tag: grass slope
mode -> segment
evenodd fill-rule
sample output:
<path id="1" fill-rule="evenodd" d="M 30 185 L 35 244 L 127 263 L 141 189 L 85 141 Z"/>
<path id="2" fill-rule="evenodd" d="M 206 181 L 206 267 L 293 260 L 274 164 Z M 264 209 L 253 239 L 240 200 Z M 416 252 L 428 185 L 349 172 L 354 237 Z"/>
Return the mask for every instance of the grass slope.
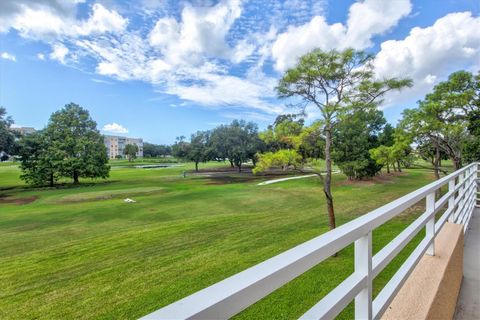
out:
<path id="1" fill-rule="evenodd" d="M 268 178 L 233 174 L 229 179 L 205 175 L 189 175 L 183 179 L 182 172 L 193 167 L 190 163 L 184 167 L 161 169 L 116 168 L 108 181 L 83 182 L 81 186 L 37 189 L 26 188 L 20 180 L 18 167 L 0 166 L 0 319 L 53 319 L 130 319 L 137 318 L 260 262 L 327 231 L 327 218 L 321 185 L 316 178 L 295 180 L 264 186 L 255 185 Z M 255 318 L 290 319 L 301 315 L 353 271 L 353 247 L 348 247 L 335 258 L 329 259 L 236 316 L 240 319 Z M 410 169 L 406 174 L 384 181 L 362 184 L 346 184 L 344 175 L 335 175 L 333 189 L 338 224 L 344 223 L 421 186 L 432 180 L 431 172 Z M 379 250 L 417 216 L 414 210 L 394 219 L 374 233 L 374 252 Z M 375 280 L 375 293 L 383 286 L 419 237 Z M 19 199 L 31 197 L 37 200 L 26 204 L 8 203 L 5 199 Z M 351 318 L 353 310 L 351 305 L 341 314 L 341 318 Z M 132 197 L 137 203 L 123 203 L 122 197 Z M 214 167 L 220 164 L 211 163 L 203 166 Z"/>

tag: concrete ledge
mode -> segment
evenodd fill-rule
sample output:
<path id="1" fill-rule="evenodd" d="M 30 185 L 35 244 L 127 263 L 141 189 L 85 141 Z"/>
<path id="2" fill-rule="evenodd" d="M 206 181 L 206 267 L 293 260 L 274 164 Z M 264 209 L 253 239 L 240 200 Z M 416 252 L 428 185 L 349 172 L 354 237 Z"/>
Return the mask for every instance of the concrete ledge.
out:
<path id="1" fill-rule="evenodd" d="M 400 319 L 452 319 L 454 315 L 457 300 L 463 275 L 463 225 L 450 223 L 446 223 L 436 238 L 435 243 L 436 256 L 431 256 L 425 255 L 420 261 L 402 287 L 381 319 L 397 320 Z"/>

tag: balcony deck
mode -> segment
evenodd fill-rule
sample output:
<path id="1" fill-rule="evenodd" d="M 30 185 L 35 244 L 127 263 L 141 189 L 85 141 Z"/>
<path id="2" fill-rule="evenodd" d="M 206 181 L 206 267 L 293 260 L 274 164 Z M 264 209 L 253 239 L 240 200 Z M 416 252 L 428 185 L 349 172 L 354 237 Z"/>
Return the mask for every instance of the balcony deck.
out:
<path id="1" fill-rule="evenodd" d="M 478 319 L 480 312 L 480 215 L 480 209 L 476 208 L 472 216 L 465 239 L 464 250 L 464 276 L 457 304 L 455 316 L 455 320 L 463 320 Z"/>
<path id="2" fill-rule="evenodd" d="M 478 294 L 480 290 L 480 209 L 476 209 L 478 191 L 480 186 L 477 182 L 480 163 L 473 163 L 446 176 L 372 211 L 258 264 L 145 316 L 142 320 L 171 319 L 225 319 L 233 316 L 351 244 L 354 244 L 354 272 L 303 315 L 300 319 L 334 319 L 351 301 L 355 301 L 355 319 L 380 319 L 412 272 L 424 255 L 435 256 L 435 239 L 447 221 L 468 227 L 460 227 L 466 236 L 464 247 L 464 276 L 460 296 L 457 302 L 456 319 L 480 319 L 480 298 Z M 375 229 L 421 201 L 425 201 L 425 211 L 390 242 L 374 255 L 372 252 L 372 234 Z M 374 299 L 372 295 L 373 280 L 422 229 L 426 235 Z M 454 296 L 449 305 L 449 319 L 454 314 L 455 302 Z M 457 294 L 462 272 L 458 272 L 455 290 Z M 448 191 L 439 197 L 439 191 L 443 186 L 448 187 Z M 444 210 L 441 216 L 436 220 L 436 215 Z"/>

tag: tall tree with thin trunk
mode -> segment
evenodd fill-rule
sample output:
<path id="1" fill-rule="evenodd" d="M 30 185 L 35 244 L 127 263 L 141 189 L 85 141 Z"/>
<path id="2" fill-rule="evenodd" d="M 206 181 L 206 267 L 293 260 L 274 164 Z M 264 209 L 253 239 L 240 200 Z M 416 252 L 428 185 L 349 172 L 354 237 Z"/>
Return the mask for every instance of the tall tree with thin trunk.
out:
<path id="1" fill-rule="evenodd" d="M 329 225 L 332 230 L 336 227 L 333 196 L 331 191 L 332 169 L 332 135 L 336 125 L 341 121 L 339 115 L 353 108 L 374 108 L 380 103 L 382 98 L 388 91 L 400 89 L 407 86 L 411 86 L 412 82 L 410 79 L 400 79 L 392 78 L 379 80 L 375 78 L 373 62 L 374 57 L 361 51 L 356 51 L 352 49 L 347 49 L 341 52 L 334 50 L 327 52 L 317 49 L 300 58 L 296 66 L 286 71 L 277 88 L 278 96 L 282 98 L 289 98 L 293 100 L 293 105 L 304 108 L 310 105 L 317 107 L 321 114 L 325 139 L 325 152 L 326 172 L 323 181 L 323 189 L 326 199 L 329 218 Z"/>

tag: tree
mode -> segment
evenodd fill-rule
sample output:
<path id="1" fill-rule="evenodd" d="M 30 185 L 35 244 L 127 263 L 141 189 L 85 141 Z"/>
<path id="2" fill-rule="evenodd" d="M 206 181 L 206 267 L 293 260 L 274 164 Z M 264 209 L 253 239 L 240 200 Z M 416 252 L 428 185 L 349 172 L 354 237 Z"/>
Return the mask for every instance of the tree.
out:
<path id="1" fill-rule="evenodd" d="M 397 79 L 393 78 L 381 80 L 376 80 L 374 76 L 374 68 L 372 62 L 373 56 L 352 49 L 348 49 L 341 52 L 334 50 L 327 52 L 317 49 L 301 57 L 297 65 L 293 68 L 286 71 L 277 88 L 279 98 L 294 98 L 294 105 L 304 109 L 307 105 L 312 105 L 318 108 L 322 118 L 323 130 L 325 137 L 325 152 L 326 172 L 324 180 L 324 193 L 326 198 L 330 229 L 336 226 L 335 219 L 333 197 L 331 190 L 333 129 L 342 119 L 338 116 L 353 108 L 375 108 L 381 101 L 382 96 L 390 90 L 400 89 L 406 86 L 411 86 L 412 81 L 408 79 Z"/>
<path id="2" fill-rule="evenodd" d="M 297 115 L 291 114 L 286 115 L 279 115 L 276 119 L 273 124 L 268 126 L 267 130 L 259 133 L 259 137 L 265 142 L 267 150 L 273 151 L 277 151 L 281 149 L 290 149 L 295 147 L 298 142 L 294 139 L 297 139 L 303 130 L 304 124 L 304 119 L 296 120 Z"/>
<path id="3" fill-rule="evenodd" d="M 403 111 L 403 117 L 399 125 L 399 129 L 409 134 L 411 138 L 420 148 L 416 149 L 420 151 L 420 155 L 424 158 L 431 154 L 432 156 L 432 162 L 434 174 L 436 179 L 440 179 L 440 165 L 441 149 L 440 145 L 441 141 L 440 134 L 440 124 L 434 112 L 430 109 L 422 108 L 421 106 L 417 109 L 407 109 Z"/>
<path id="4" fill-rule="evenodd" d="M 259 138 L 258 127 L 255 123 L 235 120 L 231 124 L 218 126 L 212 131 L 209 144 L 211 150 L 216 157 L 222 159 L 229 160 L 232 167 L 236 166 L 241 173 L 242 165 L 243 163 L 249 160 L 251 160 L 255 166 L 256 160 L 256 154 L 263 151 L 265 148 L 265 143 Z"/>
<path id="5" fill-rule="evenodd" d="M 395 159 L 393 155 L 393 151 L 392 147 L 384 146 L 386 145 L 381 145 L 380 147 L 374 148 L 370 150 L 371 157 L 379 164 L 387 167 L 387 173 L 390 173 L 390 165 L 394 163 Z"/>
<path id="6" fill-rule="evenodd" d="M 127 144 L 124 148 L 124 156 L 125 154 L 127 158 L 129 162 L 135 161 L 133 160 L 137 158 L 137 154 L 139 149 L 137 145 L 133 144 Z"/>
<path id="7" fill-rule="evenodd" d="M 321 121 L 315 121 L 309 126 L 305 126 L 301 132 L 298 138 L 298 151 L 302 158 L 303 162 L 310 161 L 307 159 L 319 159 L 324 157 L 325 139 L 322 132 L 322 125 Z"/>
<path id="8" fill-rule="evenodd" d="M 451 74 L 446 81 L 441 82 L 435 86 L 432 93 L 426 95 L 425 99 L 419 103 L 419 108 L 424 114 L 428 115 L 429 127 L 432 128 L 435 142 L 439 149 L 443 150 L 452 161 L 456 170 L 462 166 L 462 153 L 463 147 L 469 136 L 467 128 L 469 124 L 469 114 L 478 110 L 480 98 L 480 74 L 476 76 L 469 72 L 465 71 L 458 71 Z"/>
<path id="9" fill-rule="evenodd" d="M 471 111 L 468 115 L 468 131 L 470 135 L 466 140 L 463 147 L 463 151 L 466 161 L 470 162 L 479 161 L 480 159 L 480 109 L 475 109 L 477 110 Z"/>
<path id="10" fill-rule="evenodd" d="M 369 150 L 371 156 L 379 165 L 387 167 L 387 173 L 390 173 L 390 165 L 396 171 L 402 172 L 401 166 L 409 167 L 413 162 L 412 149 L 410 146 L 411 141 L 405 135 L 401 134 L 399 130 L 394 130 L 394 144 L 390 146 L 382 145 L 376 148 L 373 148 Z"/>
<path id="11" fill-rule="evenodd" d="M 393 145 L 395 141 L 394 138 L 394 128 L 391 124 L 387 123 L 384 127 L 382 131 L 380 133 L 378 137 L 378 141 L 380 145 L 391 146 Z"/>
<path id="12" fill-rule="evenodd" d="M 43 131 L 39 131 L 33 134 L 24 136 L 20 139 L 19 148 L 19 153 L 21 161 L 20 167 L 22 171 L 21 178 L 28 183 L 37 186 L 48 185 L 52 188 L 54 185 L 61 176 L 60 170 L 63 158 L 61 153 L 54 149 L 49 136 Z"/>
<path id="13" fill-rule="evenodd" d="M 403 131 L 410 132 L 417 145 L 422 147 L 416 149 L 422 152 L 427 152 L 422 157 L 427 158 L 430 152 L 429 144 L 433 146 L 433 162 L 435 177 L 440 179 L 440 162 L 442 153 L 446 154 L 452 161 L 456 170 L 461 167 L 463 158 L 462 153 L 466 144 L 470 144 L 474 150 L 475 141 L 467 129 L 470 122 L 470 115 L 475 113 L 479 106 L 480 88 L 480 75 L 474 76 L 470 72 L 459 71 L 451 74 L 447 80 L 436 85 L 431 93 L 427 94 L 423 100 L 419 101 L 418 108 L 404 111 L 403 118 L 400 125 Z"/>
<path id="14" fill-rule="evenodd" d="M 14 150 L 15 144 L 15 137 L 14 133 L 10 129 L 13 122 L 11 117 L 7 115 L 6 109 L 0 106 L 0 152 L 4 152 L 10 154 Z"/>
<path id="15" fill-rule="evenodd" d="M 212 159 L 212 153 L 208 145 L 209 143 L 209 139 L 210 133 L 207 131 L 199 131 L 191 136 L 189 147 L 185 159 L 195 162 L 195 171 L 199 172 L 198 171 L 198 164 L 201 162 L 206 162 Z"/>
<path id="16" fill-rule="evenodd" d="M 379 140 L 378 136 L 382 131 L 382 127 L 386 121 L 381 111 L 374 109 L 369 110 L 353 110 L 340 116 L 341 120 L 334 129 L 332 158 L 335 163 L 350 180 L 372 177 L 380 171 L 381 167 L 376 161 L 371 158 L 369 150 L 379 146 Z M 389 130 L 388 123 L 384 130 Z"/>
<path id="17" fill-rule="evenodd" d="M 167 145 L 159 145 L 146 142 L 145 142 L 143 146 L 143 151 L 144 157 L 164 157 L 168 155 L 171 155 L 172 153 L 171 147 Z"/>
<path id="18" fill-rule="evenodd" d="M 103 138 L 97 129 L 96 122 L 92 120 L 87 110 L 74 103 L 70 103 L 60 110 L 52 114 L 48 124 L 44 131 L 49 140 L 49 147 L 63 159 L 59 168 L 61 176 L 73 178 L 72 179 L 75 184 L 79 183 L 79 178 L 107 178 L 109 175 L 108 159 L 106 149 L 103 142 Z"/>
<path id="19" fill-rule="evenodd" d="M 288 169 L 291 165 L 295 168 L 301 166 L 302 162 L 302 157 L 298 154 L 296 150 L 281 149 L 281 150 L 273 152 L 269 152 L 261 154 L 257 157 L 259 158 L 258 165 L 253 169 L 253 173 L 256 174 L 263 172 L 270 168 L 275 167 L 280 167 L 284 171 Z"/>
<path id="20" fill-rule="evenodd" d="M 402 164 L 406 169 L 412 166 L 415 160 L 412 147 L 411 148 L 412 141 L 411 137 L 399 128 L 395 128 L 393 136 L 394 136 L 394 143 L 391 147 L 393 148 L 393 153 L 395 160 L 397 164 L 398 171 L 402 172 L 401 171 Z"/>
<path id="21" fill-rule="evenodd" d="M 172 145 L 172 152 L 173 156 L 179 159 L 185 159 L 187 156 L 188 151 L 189 153 L 189 143 L 185 141 L 185 136 L 181 136 L 176 138 L 176 142 Z"/>

